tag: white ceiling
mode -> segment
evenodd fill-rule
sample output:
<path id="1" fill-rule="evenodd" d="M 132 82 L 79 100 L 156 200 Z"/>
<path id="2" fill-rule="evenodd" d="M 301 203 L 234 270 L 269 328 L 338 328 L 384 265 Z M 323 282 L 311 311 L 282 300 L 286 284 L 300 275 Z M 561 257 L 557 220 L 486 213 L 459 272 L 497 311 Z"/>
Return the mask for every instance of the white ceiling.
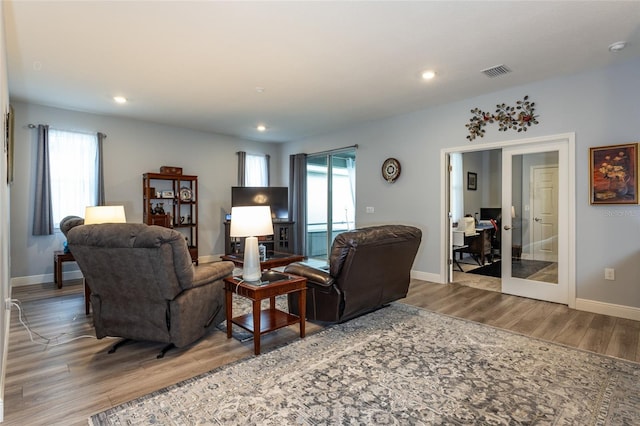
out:
<path id="1" fill-rule="evenodd" d="M 128 117 L 250 139 L 281 142 L 327 132 L 369 120 L 396 115 L 560 75 L 574 73 L 640 57 L 640 1 L 548 1 L 489 2 L 479 1 L 388 2 L 90 1 L 29 1 L 3 0 L 11 99 L 82 111 Z M 491 79 L 479 71 L 502 63 L 514 72 Z M 622 52 L 610 53 L 607 46 L 623 39 L 629 44 Z M 430 82 L 420 80 L 422 69 L 434 68 L 438 76 Z M 123 94 L 130 102 L 116 106 L 111 97 Z M 254 129 L 259 122 L 267 125 L 268 131 L 261 134 Z"/>

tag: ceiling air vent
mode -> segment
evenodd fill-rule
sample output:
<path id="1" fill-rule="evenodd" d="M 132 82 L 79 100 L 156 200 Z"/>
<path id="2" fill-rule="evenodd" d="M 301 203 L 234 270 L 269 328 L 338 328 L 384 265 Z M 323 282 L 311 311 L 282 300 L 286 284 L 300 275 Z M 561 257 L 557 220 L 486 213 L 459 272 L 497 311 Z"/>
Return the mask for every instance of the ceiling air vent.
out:
<path id="1" fill-rule="evenodd" d="M 507 66 L 503 65 L 499 65 L 480 71 L 483 73 L 487 76 L 491 78 L 497 77 L 511 72 L 511 71 Z"/>

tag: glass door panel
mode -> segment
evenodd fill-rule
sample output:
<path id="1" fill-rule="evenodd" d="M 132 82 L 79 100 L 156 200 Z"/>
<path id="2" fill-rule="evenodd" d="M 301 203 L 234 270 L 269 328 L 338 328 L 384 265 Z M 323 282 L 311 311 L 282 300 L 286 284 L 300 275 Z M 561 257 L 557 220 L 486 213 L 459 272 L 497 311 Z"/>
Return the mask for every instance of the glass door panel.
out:
<path id="1" fill-rule="evenodd" d="M 355 163 L 354 152 L 348 152 L 343 154 L 336 154 L 331 156 L 331 171 L 330 188 L 329 192 L 331 199 L 331 214 L 330 218 L 331 228 L 331 238 L 327 241 L 329 249 L 336 235 L 355 228 Z"/>
<path id="2" fill-rule="evenodd" d="M 351 149 L 316 155 L 310 155 L 307 160 L 307 257 L 326 261 L 335 236 L 341 233 L 355 228 L 355 149 Z"/>
<path id="3" fill-rule="evenodd" d="M 566 192 L 567 161 L 562 161 L 566 156 L 566 146 L 559 144 L 543 144 L 539 146 L 516 147 L 503 149 L 503 160 L 502 251 L 502 284 L 503 292 L 533 298 L 567 304 L 567 283 L 562 272 L 566 270 L 566 255 L 560 251 L 567 245 L 566 212 L 562 201 L 567 199 Z"/>
<path id="4" fill-rule="evenodd" d="M 308 156 L 307 161 L 307 255 L 310 258 L 323 259 L 327 259 L 327 239 L 329 227 L 327 222 L 329 200 L 327 196 L 327 191 L 329 180 L 329 165 L 327 155 L 321 156 Z"/>

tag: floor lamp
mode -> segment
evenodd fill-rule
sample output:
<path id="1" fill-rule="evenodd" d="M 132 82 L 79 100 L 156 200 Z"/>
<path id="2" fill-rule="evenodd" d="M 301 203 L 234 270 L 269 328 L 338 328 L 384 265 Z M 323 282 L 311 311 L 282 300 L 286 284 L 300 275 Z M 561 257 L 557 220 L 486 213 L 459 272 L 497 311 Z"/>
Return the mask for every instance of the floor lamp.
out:
<path id="1" fill-rule="evenodd" d="M 230 231 L 230 237 L 245 237 L 242 278 L 246 281 L 259 281 L 262 275 L 261 271 L 259 249 L 257 236 L 273 235 L 273 226 L 271 214 L 271 210 L 269 206 L 243 206 L 241 207 L 232 207 Z"/>

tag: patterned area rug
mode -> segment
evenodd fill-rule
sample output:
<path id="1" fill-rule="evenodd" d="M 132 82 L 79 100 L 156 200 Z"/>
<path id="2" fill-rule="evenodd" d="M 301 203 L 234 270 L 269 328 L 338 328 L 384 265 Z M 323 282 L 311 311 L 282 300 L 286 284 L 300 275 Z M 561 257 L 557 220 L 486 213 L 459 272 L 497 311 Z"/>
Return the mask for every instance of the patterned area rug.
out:
<path id="1" fill-rule="evenodd" d="M 640 364 L 573 349 L 401 304 L 395 303 L 389 307 L 324 330 L 316 334 L 253 358 L 228 365 L 91 417 L 89 423 L 95 425 L 250 425 L 387 424 L 520 425 L 524 424 L 567 425 L 623 425 L 640 424 Z"/>

